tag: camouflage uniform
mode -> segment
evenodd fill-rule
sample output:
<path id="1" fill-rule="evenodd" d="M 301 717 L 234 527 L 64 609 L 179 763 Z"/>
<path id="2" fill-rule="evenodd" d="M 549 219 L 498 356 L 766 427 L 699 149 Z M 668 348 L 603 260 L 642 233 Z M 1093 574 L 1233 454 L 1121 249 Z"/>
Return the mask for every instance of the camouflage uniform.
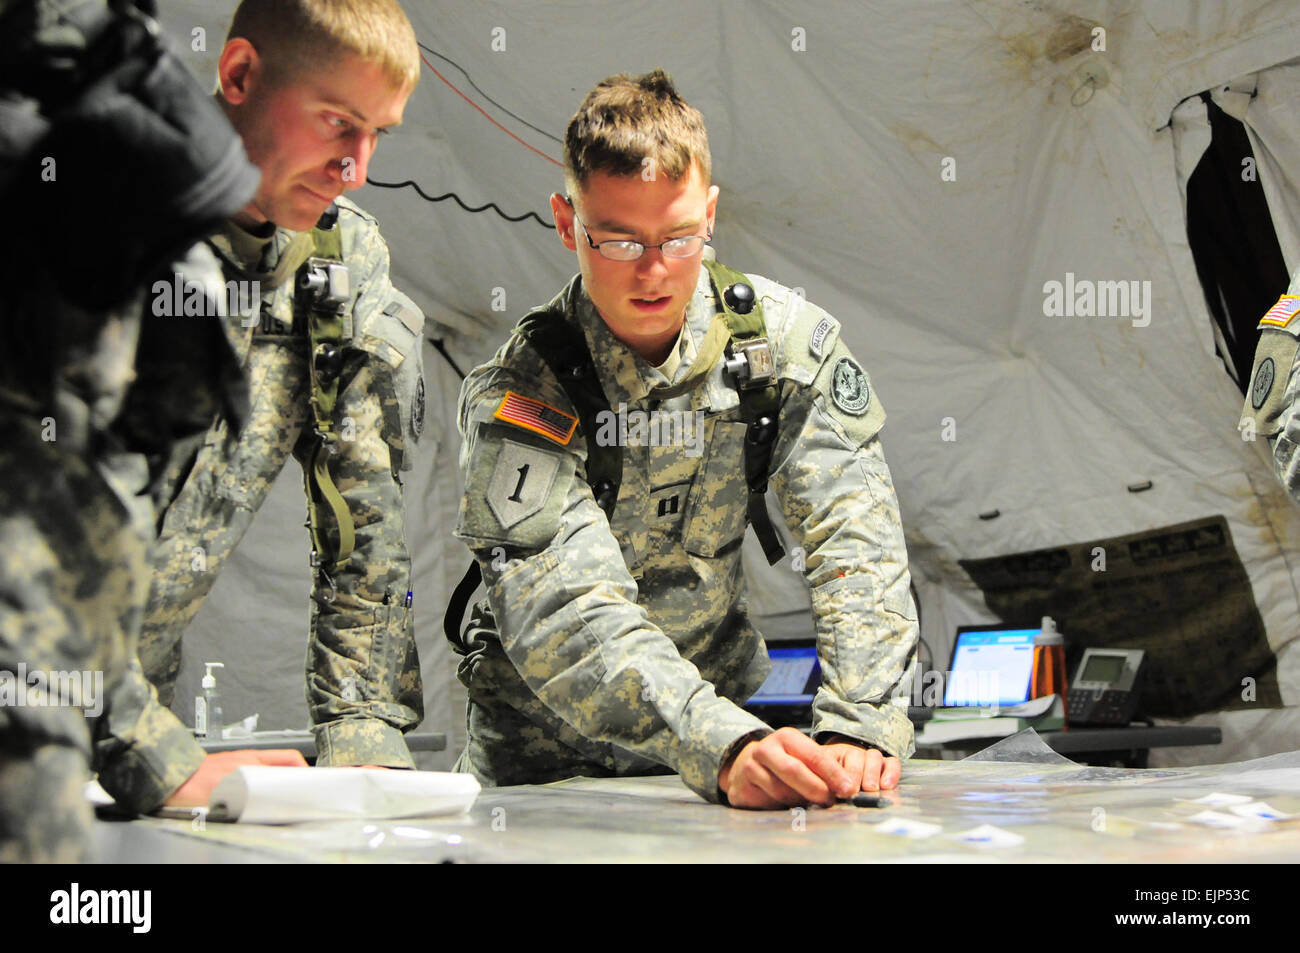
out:
<path id="1" fill-rule="evenodd" d="M 20 368 L 7 361 L 0 378 L 0 566 L 0 670 L 12 678 L 23 671 L 97 673 L 101 690 L 85 714 L 78 708 L 0 705 L 0 861 L 77 861 L 89 858 L 90 814 L 83 792 L 91 752 L 101 783 L 126 811 L 146 812 L 155 809 L 199 767 L 204 755 L 189 729 L 159 703 L 134 654 L 148 584 L 149 546 L 154 536 L 149 459 L 130 451 L 116 425 L 134 413 L 125 388 L 158 379 L 143 368 L 133 371 L 141 325 L 138 307 L 95 318 L 50 291 L 39 297 L 41 325 L 27 326 L 41 341 L 34 349 L 68 356 L 58 370 L 59 390 L 47 414 Z M 217 295 L 221 281 L 216 259 L 201 246 L 173 268 Z M 213 407 L 205 378 L 191 365 L 184 405 Z M 137 395 L 136 400 L 154 404 L 159 394 Z"/>
<path id="2" fill-rule="evenodd" d="M 237 421 L 245 397 L 237 365 L 216 319 L 221 270 L 206 248 L 177 254 L 251 199 L 259 179 L 232 128 L 148 20 L 132 9 L 98 0 L 0 0 L 0 58 L 6 67 L 0 90 L 0 190 L 12 219 L 23 224 L 23 241 L 10 242 L 0 260 L 0 312 L 7 344 L 0 352 L 0 810 L 0 862 L 84 860 L 90 856 L 91 813 L 82 793 L 92 750 L 105 788 L 127 809 L 151 810 L 196 770 L 203 754 L 188 731 L 158 703 L 133 658 L 147 586 L 148 546 L 153 536 L 153 502 L 173 459 L 183 454 L 195 420 L 224 409 Z M 203 317 L 169 325 L 141 312 L 141 288 L 166 264 L 197 288 Z M 68 244 L 69 222 L 94 219 L 93 238 Z M 121 692 L 121 706 L 103 710 L 110 692 Z M 84 677 L 82 697 L 66 695 Z M 135 672 L 135 688 L 117 684 Z"/>
<path id="3" fill-rule="evenodd" d="M 106 685 L 122 677 L 145 593 L 147 516 L 142 527 L 106 479 L 86 447 L 74 445 L 75 424 L 64 415 L 44 417 L 8 387 L 0 395 L 0 588 L 0 670 L 16 691 L 29 672 L 96 672 Z M 90 815 L 83 794 L 92 741 L 81 709 L 18 704 L 15 699 L 0 705 L 0 862 L 33 861 L 71 862 L 87 859 Z M 135 335 L 129 321 L 114 322 L 114 331 Z"/>
<path id="4" fill-rule="evenodd" d="M 333 419 L 342 437 L 328 467 L 356 525 L 356 547 L 340 573 L 316 572 L 307 663 L 307 696 L 321 765 L 373 764 L 396 767 L 414 767 L 401 733 L 415 726 L 423 716 L 421 680 L 409 606 L 410 566 L 404 531 L 400 474 L 407 442 L 417 438 L 422 425 L 421 332 L 424 316 L 389 280 L 389 253 L 373 218 L 352 203 L 340 199 L 338 224 L 353 297 L 345 319 L 342 374 Z M 250 379 L 251 418 L 240 434 L 232 434 L 224 417 L 214 421 L 181 490 L 166 504 L 154 566 L 154 578 L 140 640 L 140 660 L 164 704 L 171 704 L 180 661 L 181 637 L 290 456 L 308 462 L 316 444 L 306 335 L 294 329 L 294 277 L 298 264 L 314 251 L 309 236 L 280 229 L 260 240 L 232 223 L 208 241 L 221 260 L 227 281 L 259 281 L 261 314 L 246 316 L 236 347 Z M 332 524 L 329 508 L 318 508 Z"/>
<path id="5" fill-rule="evenodd" d="M 1254 434 L 1268 438 L 1275 473 L 1295 502 L 1300 503 L 1300 267 L 1293 274 L 1286 294 L 1259 324 L 1260 336 L 1249 388 L 1242 413 L 1242 425 L 1253 427 Z"/>
<path id="6" fill-rule="evenodd" d="M 768 729 L 739 707 L 764 681 L 770 666 L 762 639 L 747 617 L 740 548 L 746 525 L 745 436 L 737 392 L 724 376 L 721 358 L 696 388 L 660 403 L 650 390 L 671 382 L 610 335 L 577 276 L 555 301 L 576 334 L 585 334 L 601 385 L 612 409 L 703 411 L 705 445 L 623 446 L 623 479 L 611 522 L 597 505 L 583 476 L 588 447 L 580 428 L 566 443 L 496 417 L 508 391 L 564 411 L 548 418 L 566 427 L 574 408 L 542 359 L 518 334 L 466 380 L 461 393 L 462 467 L 467 487 L 456 532 L 476 553 L 488 590 L 488 602 L 475 608 L 459 675 L 469 689 L 468 746 L 457 765 L 487 784 L 537 783 L 574 775 L 624 775 L 673 768 L 702 797 L 718 801 L 717 776 L 726 756 Z M 780 425 L 770 484 L 795 539 L 805 550 L 824 679 L 814 703 L 814 735 L 836 732 L 906 758 L 915 748 L 905 709 L 886 701 L 894 686 L 910 684 L 917 631 L 896 498 L 877 435 L 885 415 L 842 341 L 836 320 L 782 286 L 750 276 L 763 310 L 781 389 Z M 703 268 L 686 319 L 675 383 L 688 376 L 717 309 L 711 284 Z"/>

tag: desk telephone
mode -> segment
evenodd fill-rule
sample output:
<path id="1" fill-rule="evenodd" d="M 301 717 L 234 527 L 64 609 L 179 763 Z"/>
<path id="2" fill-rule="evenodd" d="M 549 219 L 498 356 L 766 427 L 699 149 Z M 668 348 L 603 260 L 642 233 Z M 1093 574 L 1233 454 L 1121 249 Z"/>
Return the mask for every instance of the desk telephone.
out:
<path id="1" fill-rule="evenodd" d="M 1127 726 L 1137 712 L 1140 695 L 1144 651 L 1133 649 L 1087 648 L 1078 666 L 1068 692 L 1068 721 L 1070 725 Z"/>

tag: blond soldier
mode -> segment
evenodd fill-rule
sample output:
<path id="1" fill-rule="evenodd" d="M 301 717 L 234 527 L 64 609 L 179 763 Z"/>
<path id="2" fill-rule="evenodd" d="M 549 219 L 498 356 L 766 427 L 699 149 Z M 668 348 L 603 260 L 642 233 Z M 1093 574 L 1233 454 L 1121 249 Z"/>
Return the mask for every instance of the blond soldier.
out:
<path id="1" fill-rule="evenodd" d="M 382 133 L 399 124 L 419 73 L 418 49 L 412 27 L 395 0 L 244 0 L 236 11 L 219 63 L 219 102 L 263 176 L 254 200 L 208 241 L 230 282 L 257 289 L 255 310 L 246 314 L 236 349 L 250 379 L 251 419 L 237 435 L 222 415 L 215 420 L 184 483 L 165 506 L 148 610 L 141 633 L 140 661 L 164 704 L 170 704 L 180 660 L 181 637 L 291 454 L 304 469 L 314 576 L 308 649 L 307 693 L 320 765 L 414 766 L 402 735 L 422 718 L 422 691 L 411 617 L 410 568 L 404 533 L 401 475 L 405 451 L 422 426 L 421 312 L 389 282 L 389 252 L 374 219 L 342 195 L 365 184 L 368 164 Z"/>
<path id="2" fill-rule="evenodd" d="M 580 274 L 547 306 L 529 315 L 493 360 L 472 372 L 461 390 L 462 467 L 466 484 L 457 533 L 472 548 L 489 591 L 463 640 L 460 676 L 469 689 L 468 746 L 457 765 L 490 785 L 542 782 L 573 775 L 612 776 L 674 769 L 702 797 L 748 808 L 829 802 L 863 790 L 894 787 L 915 740 L 905 710 L 886 702 L 895 687 L 910 682 L 917 632 L 897 503 L 878 437 L 885 416 L 864 372 L 840 338 L 838 321 L 783 286 L 702 262 L 718 203 L 702 118 L 658 71 L 642 77 L 614 76 L 593 89 L 569 124 L 565 147 L 567 196 L 551 197 L 559 237 L 577 255 Z M 769 479 L 787 525 L 805 552 L 825 678 L 814 704 L 813 739 L 787 728 L 775 733 L 739 707 L 761 684 L 770 668 L 761 637 L 748 621 L 739 546 L 749 521 L 770 550 L 778 546 L 761 504 Z"/>
<path id="3" fill-rule="evenodd" d="M 1262 319 L 1259 326 L 1260 336 L 1253 369 L 1239 428 L 1252 437 L 1257 435 L 1268 438 L 1275 473 L 1294 501 L 1300 504 L 1300 267 L 1293 274 L 1287 291 Z"/>

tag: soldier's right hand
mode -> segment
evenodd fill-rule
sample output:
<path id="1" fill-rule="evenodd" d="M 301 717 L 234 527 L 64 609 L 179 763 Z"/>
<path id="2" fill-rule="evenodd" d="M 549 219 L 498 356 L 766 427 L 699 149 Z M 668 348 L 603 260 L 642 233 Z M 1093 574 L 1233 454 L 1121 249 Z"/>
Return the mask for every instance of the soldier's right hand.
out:
<path id="1" fill-rule="evenodd" d="M 733 807 L 761 809 L 773 809 L 806 805 L 812 803 L 830 806 L 838 799 L 850 797 L 858 792 L 858 785 L 824 747 L 793 728 L 783 728 L 765 737 L 747 744 L 719 771 L 719 786 Z"/>
<path id="2" fill-rule="evenodd" d="M 250 750 L 246 749 L 208 754 L 196 772 L 164 802 L 163 807 L 206 807 L 209 803 L 211 793 L 219 781 L 236 768 L 247 765 L 265 765 L 307 767 L 307 762 L 301 753 L 293 749 Z"/>

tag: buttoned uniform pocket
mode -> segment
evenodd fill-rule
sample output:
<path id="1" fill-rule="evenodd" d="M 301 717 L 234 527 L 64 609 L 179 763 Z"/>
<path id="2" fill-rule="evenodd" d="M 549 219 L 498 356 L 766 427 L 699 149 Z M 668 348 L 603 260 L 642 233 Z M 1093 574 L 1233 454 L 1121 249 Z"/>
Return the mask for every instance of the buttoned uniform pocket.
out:
<path id="1" fill-rule="evenodd" d="M 747 427 L 743 422 L 715 420 L 712 425 L 707 454 L 688 497 L 683 534 L 683 548 L 690 554 L 711 558 L 740 541 L 746 528 L 746 508 L 748 492 L 745 476 L 744 446 Z"/>

